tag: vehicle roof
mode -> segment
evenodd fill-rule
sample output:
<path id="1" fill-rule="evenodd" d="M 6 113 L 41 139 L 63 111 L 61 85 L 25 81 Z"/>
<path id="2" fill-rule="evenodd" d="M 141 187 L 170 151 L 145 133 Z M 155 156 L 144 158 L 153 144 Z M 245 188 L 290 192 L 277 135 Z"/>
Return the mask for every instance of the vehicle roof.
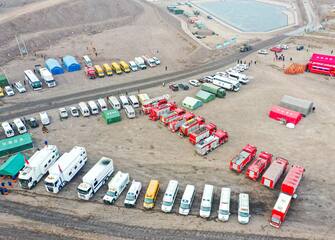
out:
<path id="1" fill-rule="evenodd" d="M 32 167 L 36 167 L 40 165 L 42 161 L 40 160 L 42 159 L 44 160 L 46 158 L 55 151 L 57 150 L 57 147 L 54 145 L 47 145 L 40 150 L 35 152 L 29 159 L 29 166 Z"/>
<path id="2" fill-rule="evenodd" d="M 153 195 L 154 193 L 159 186 L 159 181 L 157 180 L 150 180 L 150 181 L 147 188 L 146 195 L 146 196 L 151 197 L 152 193 Z"/>
<path id="3" fill-rule="evenodd" d="M 170 180 L 165 193 L 170 193 L 175 191 L 178 185 L 178 181 L 176 180 Z"/>
<path id="4" fill-rule="evenodd" d="M 205 199 L 207 197 L 213 196 L 212 195 L 214 190 L 214 186 L 213 185 L 205 184 L 203 192 L 203 194 L 202 198 Z"/>
<path id="5" fill-rule="evenodd" d="M 111 168 L 112 165 L 113 167 L 113 161 L 111 158 L 103 157 L 83 176 L 83 182 L 93 182 L 97 177 L 98 176 L 105 172 L 106 168 Z"/>
<path id="6" fill-rule="evenodd" d="M 283 212 L 284 213 L 288 207 L 290 203 L 292 196 L 288 195 L 284 193 L 280 193 L 278 198 L 275 204 L 274 209 L 280 212 Z"/>
<path id="7" fill-rule="evenodd" d="M 137 191 L 140 186 L 141 186 L 141 182 L 133 180 L 133 181 L 130 187 L 128 192 L 133 192 Z"/>
<path id="8" fill-rule="evenodd" d="M 278 159 L 274 160 L 264 174 L 263 177 L 268 178 L 274 176 L 280 172 L 287 166 L 288 162 L 286 159 L 276 158 Z"/>
<path id="9" fill-rule="evenodd" d="M 124 173 L 120 171 L 119 170 L 116 174 L 111 180 L 108 185 L 110 187 L 115 187 L 116 185 L 120 185 L 121 182 L 128 178 L 129 178 L 129 174 L 128 173 Z"/>
<path id="10" fill-rule="evenodd" d="M 66 170 L 73 162 L 74 161 L 69 161 L 69 159 L 73 160 L 78 158 L 82 151 L 85 151 L 85 148 L 77 146 L 76 146 L 72 148 L 70 152 L 67 152 L 62 155 L 56 162 L 57 163 L 53 164 L 49 170 L 50 173 L 55 172 L 59 173 L 59 166 L 63 172 L 65 168 Z"/>
<path id="11" fill-rule="evenodd" d="M 131 95 L 130 97 L 129 95 L 129 100 L 130 98 L 133 102 L 134 100 L 138 101 L 138 99 L 135 95 Z"/>
<path id="12" fill-rule="evenodd" d="M 19 124 L 23 124 L 22 120 L 20 118 L 16 118 L 13 120 L 14 124 L 18 125 Z"/>
<path id="13" fill-rule="evenodd" d="M 104 104 L 105 105 L 106 105 L 106 101 L 102 98 L 100 98 L 97 100 L 100 105 Z"/>
<path id="14" fill-rule="evenodd" d="M 244 193 L 240 193 L 239 196 L 239 208 L 243 208 L 245 209 L 249 208 L 249 194 Z"/>
<path id="15" fill-rule="evenodd" d="M 130 105 L 125 105 L 124 108 L 129 112 L 134 112 L 134 108 Z"/>
<path id="16" fill-rule="evenodd" d="M 191 197 L 193 194 L 195 190 L 195 186 L 193 185 L 188 184 L 185 189 L 183 194 L 182 199 L 183 199 L 187 197 Z"/>

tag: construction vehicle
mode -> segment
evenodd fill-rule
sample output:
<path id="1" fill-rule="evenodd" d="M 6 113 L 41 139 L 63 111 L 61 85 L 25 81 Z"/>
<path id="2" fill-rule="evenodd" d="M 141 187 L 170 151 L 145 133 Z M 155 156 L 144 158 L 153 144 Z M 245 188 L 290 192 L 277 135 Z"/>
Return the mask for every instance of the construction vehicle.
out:
<path id="1" fill-rule="evenodd" d="M 85 72 L 86 76 L 90 79 L 95 79 L 96 77 L 96 73 L 94 68 L 89 66 L 85 66 Z"/>
<path id="2" fill-rule="evenodd" d="M 25 166 L 20 172 L 18 177 L 19 181 L 20 187 L 24 189 L 32 189 L 41 179 L 47 172 L 51 166 L 59 157 L 59 153 L 58 148 L 54 145 L 46 145 L 45 147 L 38 151 L 37 150 L 29 160 L 25 159 Z"/>
<path id="3" fill-rule="evenodd" d="M 201 141 L 201 140 L 206 138 L 213 134 L 217 129 L 217 127 L 215 124 L 211 123 L 208 124 L 201 127 L 197 130 L 189 135 L 189 141 L 194 145 Z"/>
<path id="4" fill-rule="evenodd" d="M 105 75 L 104 71 L 103 70 L 100 65 L 94 65 L 95 72 L 98 77 L 104 77 Z"/>
<path id="5" fill-rule="evenodd" d="M 287 160 L 283 158 L 279 157 L 274 160 L 266 171 L 263 175 L 261 180 L 261 184 L 272 189 L 274 189 L 275 186 L 278 181 L 282 175 L 286 170 L 288 165 L 288 160 Z"/>
<path id="6" fill-rule="evenodd" d="M 257 181 L 257 180 L 269 165 L 271 164 L 272 158 L 273 155 L 269 153 L 262 151 L 264 152 L 261 152 L 256 160 L 247 168 L 246 175 L 249 178 L 255 181 Z"/>
<path id="7" fill-rule="evenodd" d="M 112 70 L 117 74 L 122 74 L 122 71 L 120 65 L 116 62 L 112 62 L 111 65 Z"/>
<path id="8" fill-rule="evenodd" d="M 203 155 L 207 155 L 207 154 L 226 142 L 228 141 L 228 134 L 226 131 L 219 129 L 214 133 L 214 134 L 202 140 L 198 143 L 195 145 L 196 153 L 203 156 Z"/>
<path id="9" fill-rule="evenodd" d="M 119 63 L 120 67 L 122 70 L 123 71 L 126 73 L 129 73 L 131 71 L 129 65 L 124 61 L 120 61 Z"/>
<path id="10" fill-rule="evenodd" d="M 164 94 L 166 95 L 158 96 L 160 97 L 151 98 L 147 100 L 141 101 L 142 107 L 142 111 L 143 109 L 144 114 L 149 114 L 151 112 L 151 108 L 159 106 L 159 105 L 166 104 L 170 97 L 168 94 Z"/>
<path id="11" fill-rule="evenodd" d="M 171 111 L 168 113 L 161 115 L 160 120 L 160 122 L 164 124 L 164 125 L 168 125 L 171 122 L 177 119 L 177 118 L 185 113 L 185 110 L 181 108 L 177 108 L 172 111 Z"/>
<path id="12" fill-rule="evenodd" d="M 104 185 L 107 180 L 112 174 L 114 171 L 113 160 L 109 158 L 103 157 L 83 176 L 82 181 L 82 182 L 77 188 L 78 196 L 79 198 L 84 200 L 88 200 L 99 190 L 102 185 Z"/>
<path id="13" fill-rule="evenodd" d="M 186 112 L 186 113 L 180 116 L 176 119 L 174 121 L 170 122 L 168 126 L 169 130 L 173 132 L 177 132 L 180 128 L 185 122 L 190 120 L 196 117 L 195 116 L 192 112 Z"/>
<path id="14" fill-rule="evenodd" d="M 254 146 L 249 144 L 247 144 L 240 153 L 231 160 L 230 164 L 230 168 L 231 170 L 235 170 L 236 172 L 241 173 L 246 165 L 253 160 L 256 154 L 257 150 L 258 149 Z"/>
<path id="15" fill-rule="evenodd" d="M 183 137 L 186 136 L 188 136 L 193 132 L 197 130 L 205 123 L 205 119 L 201 117 L 197 117 L 187 121 L 183 124 L 181 126 L 178 134 Z"/>
<path id="16" fill-rule="evenodd" d="M 160 116 L 164 114 L 174 110 L 177 106 L 175 102 L 168 102 L 170 103 L 160 105 L 156 107 L 152 108 L 151 109 L 149 116 L 149 119 L 156 121 L 160 119 Z"/>
<path id="17" fill-rule="evenodd" d="M 302 179 L 305 170 L 303 167 L 297 166 L 292 166 L 284 180 L 281 187 L 281 192 L 272 211 L 271 217 L 270 220 L 270 225 L 276 228 L 279 228 L 284 221 L 291 204 L 292 199 L 296 199 L 296 192 L 299 185 Z"/>

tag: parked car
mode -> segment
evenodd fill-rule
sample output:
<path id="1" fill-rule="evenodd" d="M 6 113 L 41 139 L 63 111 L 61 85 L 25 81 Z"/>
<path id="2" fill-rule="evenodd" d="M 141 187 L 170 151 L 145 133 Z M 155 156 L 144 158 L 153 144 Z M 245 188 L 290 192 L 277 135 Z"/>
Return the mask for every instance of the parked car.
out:
<path id="1" fill-rule="evenodd" d="M 70 108 L 70 112 L 73 117 L 79 117 L 79 112 L 77 108 L 78 107 L 73 106 L 71 107 Z"/>
<path id="2" fill-rule="evenodd" d="M 156 57 L 152 57 L 152 58 L 155 62 L 156 65 L 160 65 L 160 60 Z"/>
<path id="3" fill-rule="evenodd" d="M 268 53 L 269 52 L 265 49 L 260 49 L 258 52 L 258 54 L 267 55 Z"/>
<path id="4" fill-rule="evenodd" d="M 11 89 L 13 88 L 9 86 L 5 86 L 4 89 L 4 90 L 8 96 L 12 96 L 16 94 L 15 93 L 13 89 Z"/>
<path id="5" fill-rule="evenodd" d="M 48 125 L 50 124 L 50 120 L 48 115 L 47 112 L 40 112 L 39 114 L 40 116 L 40 118 L 42 125 L 46 126 L 44 125 Z"/>
<path id="6" fill-rule="evenodd" d="M 169 87 L 172 91 L 178 91 L 179 89 L 178 85 L 176 84 L 170 84 Z"/>
<path id="7" fill-rule="evenodd" d="M 2 87 L 0 87 L 0 97 L 4 97 L 5 95 L 4 96 L 4 91 Z"/>
<path id="8" fill-rule="evenodd" d="M 189 84 L 195 87 L 199 87 L 200 86 L 200 82 L 198 80 L 194 79 L 190 80 L 189 79 Z"/>
<path id="9" fill-rule="evenodd" d="M 23 93 L 26 92 L 26 88 L 22 85 L 20 81 L 19 82 L 15 82 L 14 85 L 17 90 L 19 93 Z"/>
<path id="10" fill-rule="evenodd" d="M 32 117 L 28 119 L 27 122 L 30 128 L 37 128 L 39 125 L 37 121 L 34 117 Z"/>
<path id="11" fill-rule="evenodd" d="M 245 44 L 240 47 L 240 52 L 246 52 L 252 50 L 252 46 L 248 44 Z"/>
<path id="12" fill-rule="evenodd" d="M 304 46 L 302 45 L 298 45 L 296 48 L 297 51 L 300 51 L 304 49 Z"/>
<path id="13" fill-rule="evenodd" d="M 179 83 L 178 86 L 180 89 L 185 90 L 189 90 L 189 86 L 187 84 L 183 83 Z"/>
<path id="14" fill-rule="evenodd" d="M 59 108 L 59 115 L 61 119 L 65 119 L 69 117 L 67 116 L 69 116 L 67 111 L 66 108 Z"/>

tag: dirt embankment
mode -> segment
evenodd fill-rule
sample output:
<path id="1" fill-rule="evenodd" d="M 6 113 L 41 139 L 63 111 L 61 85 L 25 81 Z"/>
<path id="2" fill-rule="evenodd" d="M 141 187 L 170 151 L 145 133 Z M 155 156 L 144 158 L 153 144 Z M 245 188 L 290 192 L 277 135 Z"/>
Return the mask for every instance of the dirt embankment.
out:
<path id="1" fill-rule="evenodd" d="M 3 64 L 15 58 L 19 53 L 15 39 L 15 35 L 21 35 L 23 40 L 25 40 L 29 52 L 40 50 L 53 44 L 67 37 L 76 35 L 84 32 L 89 35 L 98 33 L 108 29 L 117 28 L 128 24 L 134 21 L 143 11 L 143 7 L 132 1 L 125 1 L 117 0 L 113 1 L 93 0 L 84 0 L 82 1 L 76 0 L 69 3 L 57 5 L 28 13 L 18 17 L 11 21 L 4 22 L 1 26 L 2 32 L 0 36 L 0 42 L 3 43 L 0 49 L 0 64 Z"/>

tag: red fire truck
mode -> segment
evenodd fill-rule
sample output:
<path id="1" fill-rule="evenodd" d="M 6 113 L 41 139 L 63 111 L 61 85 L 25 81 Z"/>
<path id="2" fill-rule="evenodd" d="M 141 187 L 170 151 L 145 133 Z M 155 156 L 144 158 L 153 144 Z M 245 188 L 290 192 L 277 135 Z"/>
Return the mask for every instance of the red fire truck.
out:
<path id="1" fill-rule="evenodd" d="M 235 170 L 236 172 L 241 173 L 245 166 L 254 159 L 255 155 L 256 155 L 257 149 L 255 146 L 249 144 L 247 145 L 246 145 L 240 153 L 231 160 L 230 164 L 230 168 L 231 170 Z"/>
<path id="2" fill-rule="evenodd" d="M 269 153 L 262 151 L 264 152 L 261 152 L 256 160 L 248 167 L 246 172 L 246 176 L 255 181 L 256 181 L 269 165 L 271 164 L 272 158 L 273 155 Z"/>
<path id="3" fill-rule="evenodd" d="M 144 114 L 149 114 L 151 110 L 151 108 L 160 106 L 167 103 L 170 97 L 168 94 L 167 94 L 157 97 L 146 100 L 142 103 L 142 109 Z"/>
<path id="4" fill-rule="evenodd" d="M 167 125 L 171 122 L 175 120 L 180 116 L 184 114 L 185 114 L 185 110 L 180 108 L 176 108 L 176 109 L 168 113 L 161 115 L 160 119 L 161 120 L 159 121 L 165 125 Z"/>
<path id="5" fill-rule="evenodd" d="M 272 211 L 270 222 L 270 225 L 274 227 L 279 228 L 284 221 L 287 213 L 290 207 L 292 199 L 296 198 L 296 194 L 298 186 L 299 186 L 303 176 L 305 170 L 303 167 L 297 166 L 292 166 L 284 180 L 281 187 L 281 193 L 280 193 L 276 203 Z"/>
<path id="6" fill-rule="evenodd" d="M 161 115 L 171 111 L 175 109 L 177 107 L 176 103 L 172 102 L 168 102 L 170 103 L 160 105 L 160 106 L 155 107 L 151 108 L 149 116 L 149 120 L 150 119 L 154 121 L 160 120 L 159 119 Z"/>
<path id="7" fill-rule="evenodd" d="M 261 180 L 261 184 L 270 188 L 273 189 L 280 178 L 287 168 L 288 164 L 288 160 L 287 160 L 283 158 L 279 157 L 274 161 L 273 161 L 269 167 L 263 175 Z"/>
<path id="8" fill-rule="evenodd" d="M 218 147 L 224 143 L 228 141 L 228 134 L 226 131 L 219 129 L 214 133 L 214 134 L 202 140 L 198 143 L 195 146 L 196 152 L 200 155 L 205 155 L 207 154 Z"/>
<path id="9" fill-rule="evenodd" d="M 191 133 L 199 129 L 204 123 L 205 122 L 203 118 L 202 117 L 198 117 L 187 121 L 180 127 L 179 131 L 179 135 L 184 137 L 185 136 L 189 136 L 190 134 Z"/>
<path id="10" fill-rule="evenodd" d="M 175 120 L 169 123 L 169 129 L 173 132 L 177 132 L 182 125 L 187 121 L 191 120 L 191 119 L 195 118 L 195 115 L 191 112 L 186 112 L 184 115 L 180 116 Z"/>
<path id="11" fill-rule="evenodd" d="M 96 77 L 95 69 L 94 68 L 89 66 L 85 66 L 85 72 L 86 76 L 90 79 L 95 79 Z"/>
<path id="12" fill-rule="evenodd" d="M 211 123 L 208 124 L 204 126 L 202 126 L 197 130 L 189 135 L 189 141 L 194 145 L 201 141 L 201 140 L 206 138 L 213 134 L 216 130 L 217 128 L 215 124 Z"/>

